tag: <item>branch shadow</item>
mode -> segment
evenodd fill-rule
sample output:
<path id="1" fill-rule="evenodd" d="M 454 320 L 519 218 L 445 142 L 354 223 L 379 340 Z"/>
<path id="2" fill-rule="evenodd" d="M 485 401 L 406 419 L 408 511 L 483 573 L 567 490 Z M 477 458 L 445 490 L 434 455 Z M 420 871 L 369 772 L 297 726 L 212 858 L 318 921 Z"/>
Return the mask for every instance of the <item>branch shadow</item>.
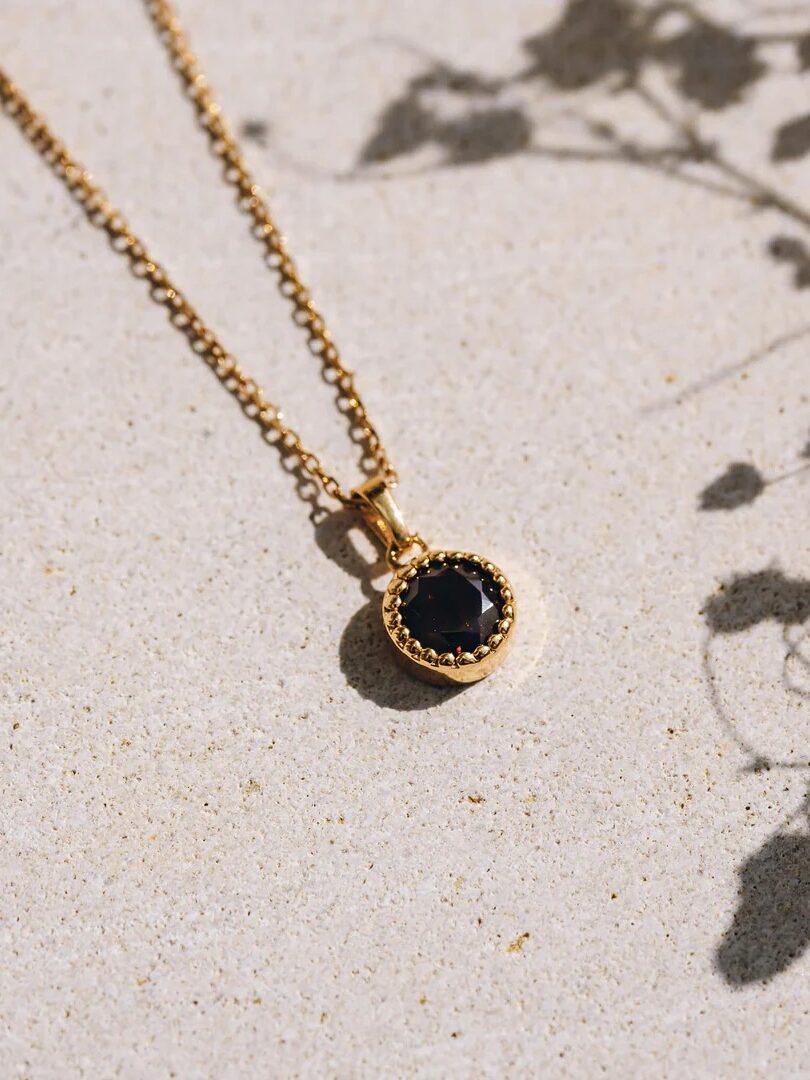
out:
<path id="1" fill-rule="evenodd" d="M 718 142 L 700 135 L 701 116 L 721 113 L 744 102 L 751 91 L 770 76 L 781 76 L 767 50 L 776 44 L 788 49 L 799 72 L 810 70 L 810 33 L 752 32 L 716 20 L 697 3 L 664 1 L 647 6 L 638 0 L 566 0 L 555 23 L 519 42 L 525 61 L 518 69 L 495 76 L 433 57 L 406 43 L 396 43 L 421 58 L 423 67 L 379 113 L 373 130 L 357 152 L 353 176 L 430 148 L 437 159 L 436 169 L 472 166 L 521 155 L 578 163 L 611 162 L 643 168 L 744 204 L 754 211 L 775 210 L 803 229 L 810 229 L 810 211 L 732 161 Z M 582 91 L 591 90 L 590 104 L 628 95 L 657 125 L 663 141 L 650 145 L 632 131 L 623 132 L 608 120 L 594 119 L 582 105 Z M 770 138 L 769 157 L 775 166 L 810 155 L 810 112 L 781 122 Z M 537 101 L 565 104 L 564 116 L 578 125 L 580 138 L 567 145 L 541 139 Z M 768 248 L 772 258 L 792 266 L 796 288 L 806 288 L 810 277 L 808 249 L 800 240 L 779 235 Z M 651 86 L 666 86 L 665 94 Z"/>

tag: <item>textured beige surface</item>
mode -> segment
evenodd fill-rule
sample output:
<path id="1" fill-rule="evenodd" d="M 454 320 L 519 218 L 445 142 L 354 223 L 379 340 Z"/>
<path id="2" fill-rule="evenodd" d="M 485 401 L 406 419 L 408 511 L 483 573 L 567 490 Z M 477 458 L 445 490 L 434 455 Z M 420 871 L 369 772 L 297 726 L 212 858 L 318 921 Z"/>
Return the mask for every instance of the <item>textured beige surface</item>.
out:
<path id="1" fill-rule="evenodd" d="M 798 202 L 810 195 L 808 80 L 800 71 L 810 17 L 743 0 L 649 19 L 611 0 L 561 6 L 524 1 L 183 2 L 180 9 L 228 115 L 251 134 L 250 157 L 402 471 L 402 503 L 426 537 L 488 553 L 512 575 L 522 603 L 521 637 L 501 674 L 454 697 L 408 682 L 390 667 L 377 636 L 369 543 L 340 517 L 313 524 L 292 478 L 7 121 L 0 122 L 0 335 L 2 672 L 0 1072 L 7 1077 L 466 1076 L 795 1076 L 807 1070 L 810 913 L 810 842 L 803 808 L 810 755 L 802 624 L 810 612 L 806 464 L 810 277 Z M 0 57 L 243 361 L 347 480 L 357 467 L 341 421 L 203 144 L 139 4 L 3 0 Z M 735 461 L 749 464 L 703 500 L 739 508 L 701 511 L 699 495 Z M 698 155 L 673 125 L 687 118 L 713 146 Z M 774 186 L 771 201 L 739 169 Z"/>

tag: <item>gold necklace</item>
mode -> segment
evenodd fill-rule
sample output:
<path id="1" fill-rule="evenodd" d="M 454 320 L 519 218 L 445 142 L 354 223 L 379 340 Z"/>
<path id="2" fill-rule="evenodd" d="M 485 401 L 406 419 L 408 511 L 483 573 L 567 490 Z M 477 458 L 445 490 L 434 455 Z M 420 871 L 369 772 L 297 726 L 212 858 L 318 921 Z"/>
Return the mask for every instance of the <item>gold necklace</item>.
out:
<path id="1" fill-rule="evenodd" d="M 0 68 L 0 104 L 80 204 L 89 220 L 107 233 L 115 250 L 128 258 L 133 273 L 147 282 L 152 298 L 167 308 L 172 324 L 183 332 L 192 346 L 282 453 L 296 459 L 302 471 L 338 502 L 357 511 L 385 549 L 387 562 L 394 572 L 382 599 L 382 624 L 391 643 L 413 672 L 435 682 L 471 683 L 489 674 L 502 659 L 513 634 L 516 607 L 510 583 L 494 564 L 472 552 L 430 549 L 421 536 L 408 530 L 391 491 L 399 482 L 387 453 L 323 319 L 297 271 L 284 240 L 193 55 L 169 0 L 145 0 L 147 10 L 208 136 L 212 150 L 222 160 L 224 180 L 237 190 L 239 207 L 253 219 L 253 234 L 265 248 L 267 261 L 277 273 L 281 292 L 291 301 L 294 321 L 304 329 L 310 351 L 320 359 L 325 376 L 338 387 L 338 406 L 349 414 L 353 431 L 379 472 L 347 493 L 314 452 L 305 447 L 296 431 L 285 423 L 281 411 L 265 397 L 263 390 L 228 352 L 98 187 Z"/>

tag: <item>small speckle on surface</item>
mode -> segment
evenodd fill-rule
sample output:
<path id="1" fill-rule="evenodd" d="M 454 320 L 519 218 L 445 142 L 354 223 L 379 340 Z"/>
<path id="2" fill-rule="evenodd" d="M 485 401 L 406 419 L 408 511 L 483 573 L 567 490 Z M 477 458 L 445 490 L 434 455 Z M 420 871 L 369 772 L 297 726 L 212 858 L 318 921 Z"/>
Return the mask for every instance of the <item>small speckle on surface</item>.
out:
<path id="1" fill-rule="evenodd" d="M 530 939 L 530 934 L 528 931 L 521 934 L 509 944 L 506 951 L 509 953 L 518 953 L 522 951 L 526 942 Z"/>

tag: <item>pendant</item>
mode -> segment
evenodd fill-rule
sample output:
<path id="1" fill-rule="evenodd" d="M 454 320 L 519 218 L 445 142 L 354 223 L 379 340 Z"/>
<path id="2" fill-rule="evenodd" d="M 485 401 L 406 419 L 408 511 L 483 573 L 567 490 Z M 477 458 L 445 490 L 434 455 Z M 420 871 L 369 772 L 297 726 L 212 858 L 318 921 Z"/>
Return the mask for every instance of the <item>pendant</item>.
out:
<path id="1" fill-rule="evenodd" d="M 453 549 L 431 550 L 419 536 L 408 531 L 387 481 L 377 476 L 356 488 L 351 495 L 367 526 L 385 546 L 387 561 L 395 572 L 381 600 L 384 631 L 398 656 L 413 674 L 434 683 L 472 683 L 489 675 L 502 661 L 513 636 L 516 611 L 512 587 L 503 572 L 489 560 L 473 553 Z"/>

